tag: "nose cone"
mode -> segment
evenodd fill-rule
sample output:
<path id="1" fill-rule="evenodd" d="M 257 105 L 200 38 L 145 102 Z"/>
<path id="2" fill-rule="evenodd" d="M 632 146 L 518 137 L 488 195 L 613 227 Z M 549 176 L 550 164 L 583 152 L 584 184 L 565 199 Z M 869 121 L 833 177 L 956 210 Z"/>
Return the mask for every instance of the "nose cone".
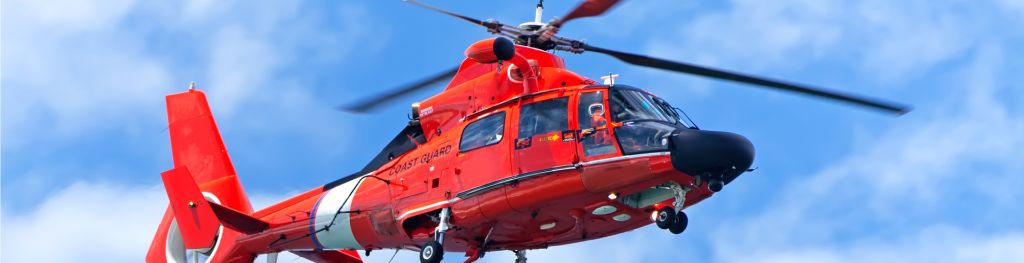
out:
<path id="1" fill-rule="evenodd" d="M 752 163 L 755 151 L 751 142 L 743 136 L 731 132 L 708 131 L 689 129 L 678 129 L 673 132 L 671 147 L 671 160 L 675 169 L 693 176 L 701 175 L 706 173 L 712 176 L 722 176 L 722 180 L 726 183 L 730 182 L 748 169 Z"/>

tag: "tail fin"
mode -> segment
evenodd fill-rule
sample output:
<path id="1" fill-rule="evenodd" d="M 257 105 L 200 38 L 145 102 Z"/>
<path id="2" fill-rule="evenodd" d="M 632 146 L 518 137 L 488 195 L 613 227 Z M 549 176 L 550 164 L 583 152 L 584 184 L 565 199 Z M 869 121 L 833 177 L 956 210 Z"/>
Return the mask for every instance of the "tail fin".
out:
<path id="1" fill-rule="evenodd" d="M 166 96 L 172 156 L 175 168 L 162 174 L 172 203 L 167 210 L 152 242 L 146 258 L 146 262 L 185 262 L 185 249 L 208 248 L 201 250 L 210 257 L 209 262 L 251 261 L 252 255 L 232 255 L 235 238 L 242 234 L 229 228 L 225 229 L 217 219 L 216 207 L 228 208 L 241 214 L 248 215 L 252 213 L 251 205 L 236 175 L 203 92 L 195 89 L 191 89 L 185 92 Z M 189 207 L 188 202 L 192 202 L 193 206 Z"/>

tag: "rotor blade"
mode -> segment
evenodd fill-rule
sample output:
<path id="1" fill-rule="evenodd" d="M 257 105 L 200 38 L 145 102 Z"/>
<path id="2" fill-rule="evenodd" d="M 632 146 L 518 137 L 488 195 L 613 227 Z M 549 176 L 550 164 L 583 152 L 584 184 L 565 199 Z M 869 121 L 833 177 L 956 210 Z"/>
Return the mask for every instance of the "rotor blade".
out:
<path id="1" fill-rule="evenodd" d="M 383 93 L 373 96 L 369 98 L 363 99 L 356 103 L 351 104 L 347 106 L 338 106 L 339 110 L 355 112 L 367 112 L 372 110 L 377 107 L 390 102 L 402 96 L 422 89 L 443 81 L 450 79 L 455 76 L 459 68 L 455 67 L 417 82 Z"/>
<path id="2" fill-rule="evenodd" d="M 819 88 L 783 82 L 755 76 L 732 72 L 696 65 L 678 62 L 601 48 L 588 45 L 582 45 L 584 50 L 610 55 L 618 59 L 631 64 L 678 72 L 743 83 L 756 85 L 818 97 L 840 101 L 884 111 L 898 115 L 911 111 L 908 106 L 858 96 Z"/>
<path id="3" fill-rule="evenodd" d="M 404 1 L 424 8 L 445 14 L 451 16 L 462 19 L 466 21 L 486 27 L 491 28 L 496 23 L 493 23 L 465 16 L 452 12 L 436 7 L 429 5 L 413 0 L 402 0 Z"/>
<path id="4" fill-rule="evenodd" d="M 551 23 L 551 26 L 558 27 L 571 20 L 578 18 L 597 16 L 602 14 L 620 1 L 618 0 L 586 0 L 569 13 L 563 17 Z"/>

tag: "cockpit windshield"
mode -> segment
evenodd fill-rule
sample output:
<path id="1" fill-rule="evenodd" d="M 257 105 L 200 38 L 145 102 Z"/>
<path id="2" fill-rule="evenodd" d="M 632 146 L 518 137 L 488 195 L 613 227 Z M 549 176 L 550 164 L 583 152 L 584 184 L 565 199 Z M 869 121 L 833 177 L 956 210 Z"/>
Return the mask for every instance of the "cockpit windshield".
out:
<path id="1" fill-rule="evenodd" d="M 696 128 L 680 116 L 680 112 L 661 99 L 643 91 L 629 88 L 615 88 L 610 90 L 609 97 L 609 104 L 612 121 L 620 124 L 615 129 L 615 133 L 624 155 L 667 150 L 669 137 L 676 128 Z"/>
<path id="2" fill-rule="evenodd" d="M 691 124 L 681 121 L 678 112 L 664 101 L 645 92 L 636 89 L 612 89 L 609 99 L 612 117 L 613 121 L 618 122 L 656 121 L 674 124 L 681 123 L 688 127 L 692 128 Z"/>

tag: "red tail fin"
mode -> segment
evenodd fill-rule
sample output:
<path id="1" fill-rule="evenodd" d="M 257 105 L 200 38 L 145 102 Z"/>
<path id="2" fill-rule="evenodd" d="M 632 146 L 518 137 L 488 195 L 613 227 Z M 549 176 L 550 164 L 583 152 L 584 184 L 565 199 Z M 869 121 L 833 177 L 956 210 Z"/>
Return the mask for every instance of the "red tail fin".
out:
<path id="1" fill-rule="evenodd" d="M 166 96 L 171 145 L 174 169 L 164 174 L 166 185 L 173 209 L 168 209 L 158 229 L 146 258 L 146 262 L 185 262 L 185 248 L 210 247 L 202 251 L 211 257 L 210 262 L 252 262 L 252 254 L 232 254 L 236 238 L 242 234 L 229 228 L 223 228 L 217 220 L 212 206 L 216 204 L 247 215 L 252 213 L 252 209 L 233 168 L 211 112 L 204 93 L 198 90 L 191 89 L 185 92 Z M 195 204 L 203 204 L 209 201 L 208 206 L 192 208 L 187 206 L 187 201 L 195 199 Z M 215 230 L 211 230 L 210 224 L 215 224 Z M 185 222 L 187 218 L 195 222 Z"/>
<path id="2" fill-rule="evenodd" d="M 173 94 L 166 97 L 170 137 L 174 167 L 186 166 L 195 178 L 198 184 L 222 177 L 235 175 L 235 171 L 231 162 L 212 115 L 204 93 L 194 89 L 183 93 Z"/>

